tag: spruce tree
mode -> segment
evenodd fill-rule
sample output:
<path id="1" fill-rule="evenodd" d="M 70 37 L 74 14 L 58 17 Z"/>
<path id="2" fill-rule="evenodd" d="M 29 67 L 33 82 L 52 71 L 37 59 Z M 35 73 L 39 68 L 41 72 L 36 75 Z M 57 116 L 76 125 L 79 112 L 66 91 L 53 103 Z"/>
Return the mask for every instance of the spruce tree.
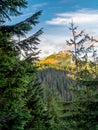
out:
<path id="1" fill-rule="evenodd" d="M 17 42 L 13 39 L 12 40 L 12 36 L 19 36 L 17 37 L 25 36 L 28 31 L 32 29 L 32 25 L 34 25 L 35 26 L 38 22 L 38 18 L 41 13 L 41 11 L 38 12 L 34 14 L 29 18 L 21 22 L 14 25 L 5 25 L 5 21 L 8 20 L 6 19 L 11 20 L 10 16 L 17 16 L 22 14 L 20 10 L 18 9 L 24 8 L 28 5 L 26 0 L 13 0 L 15 1 L 9 0 L 1 0 L 0 3 L 0 129 L 3 130 L 14 130 L 12 129 L 19 130 L 24 130 L 26 127 L 28 123 L 32 118 L 33 117 L 32 113 L 35 114 L 35 109 L 42 111 L 40 106 L 38 105 L 44 106 L 42 102 L 41 105 L 37 99 L 37 103 L 31 104 L 36 106 L 38 108 L 33 108 L 28 105 L 33 99 L 36 100 L 38 96 L 39 94 L 40 96 L 40 91 L 37 91 L 37 86 L 35 86 L 36 72 L 36 68 L 35 64 L 34 64 L 37 58 L 36 56 L 39 52 L 34 50 L 37 50 L 37 46 L 40 42 L 39 38 L 38 38 L 41 33 L 42 35 L 42 30 L 37 31 L 36 33 L 29 37 L 21 41 Z M 21 53 L 24 52 L 24 59 L 20 60 L 19 56 L 23 54 Z M 28 129 L 36 129 L 35 124 L 33 126 L 29 126 Z M 37 115 L 38 116 L 42 116 L 42 112 Z M 36 90 L 36 93 L 33 97 L 33 92 L 34 94 Z M 41 100 L 41 97 L 38 98 Z"/>
<path id="2" fill-rule="evenodd" d="M 71 22 L 70 25 L 69 30 L 70 30 L 72 34 L 72 38 L 71 39 L 66 41 L 67 45 L 72 46 L 73 46 L 73 50 L 71 51 L 73 55 L 73 60 L 76 66 L 77 71 L 78 73 L 78 70 L 81 64 L 79 63 L 81 63 L 80 60 L 81 62 L 83 55 L 87 61 L 87 53 L 92 49 L 92 45 L 91 45 L 87 47 L 86 48 L 86 43 L 92 40 L 94 40 L 87 34 L 85 34 L 84 30 L 80 31 L 78 30 L 78 26 L 75 26 L 73 22 Z"/>
<path id="3" fill-rule="evenodd" d="M 86 39 L 82 39 L 82 35 L 80 35 L 81 41 L 80 38 L 78 42 L 71 40 L 70 42 L 68 41 L 66 42 L 70 44 L 70 45 L 75 42 L 78 44 L 80 41 L 80 45 L 82 45 L 82 50 L 78 48 L 77 48 L 80 54 L 79 56 L 77 51 L 74 51 L 78 54 L 74 56 L 77 58 L 75 63 L 76 63 L 77 66 L 75 67 L 79 67 L 78 72 L 77 79 L 76 77 L 78 84 L 79 88 L 72 88 L 72 90 L 74 97 L 72 101 L 66 102 L 65 103 L 65 118 L 66 124 L 68 127 L 67 129 L 85 130 L 89 129 L 90 130 L 97 130 L 98 128 L 97 122 L 98 112 L 97 107 L 98 99 L 97 101 L 98 92 L 95 85 L 94 86 L 94 81 L 95 79 L 93 75 L 94 75 L 92 68 L 90 68 L 91 64 L 88 56 L 88 53 L 92 53 L 93 45 L 90 46 L 86 48 L 84 44 L 85 42 L 85 40 L 90 40 L 90 42 L 95 41 L 94 39 L 89 37 L 88 35 L 84 35 Z M 75 31 L 76 33 L 76 28 L 72 26 L 71 30 Z M 75 36 L 77 40 L 77 35 L 75 35 Z M 82 55 L 83 57 L 83 60 L 80 59 L 82 59 Z M 78 66 L 80 66 L 81 64 L 81 67 Z M 83 55 L 84 54 L 84 57 Z M 81 63 L 80 61 L 81 60 Z M 78 62 L 78 65 L 77 64 Z"/>

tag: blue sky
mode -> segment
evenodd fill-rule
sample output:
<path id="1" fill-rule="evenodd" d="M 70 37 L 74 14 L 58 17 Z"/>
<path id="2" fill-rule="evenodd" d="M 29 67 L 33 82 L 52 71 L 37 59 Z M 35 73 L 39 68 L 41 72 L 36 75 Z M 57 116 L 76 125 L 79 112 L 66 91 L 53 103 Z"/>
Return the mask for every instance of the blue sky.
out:
<path id="1" fill-rule="evenodd" d="M 66 47 L 66 39 L 69 39 L 70 35 L 71 35 L 68 29 L 69 25 L 73 18 L 74 23 L 79 26 L 79 29 L 85 29 L 87 33 L 94 35 L 96 36 L 94 37 L 98 37 L 98 0 L 28 0 L 28 8 L 22 10 L 23 14 L 21 17 L 13 18 L 11 23 L 13 24 L 14 23 L 19 22 L 19 21 L 28 17 L 37 11 L 42 10 L 43 10 L 43 12 L 39 19 L 40 23 L 37 26 L 35 30 L 39 29 L 40 28 L 44 28 L 44 33 L 41 37 L 41 43 L 38 48 L 42 50 L 41 57 L 44 57 L 54 52 L 57 52 L 61 50 L 65 50 L 70 49 L 67 45 Z M 33 32 L 34 31 L 29 32 L 32 34 Z M 98 44 L 97 42 L 96 45 Z"/>

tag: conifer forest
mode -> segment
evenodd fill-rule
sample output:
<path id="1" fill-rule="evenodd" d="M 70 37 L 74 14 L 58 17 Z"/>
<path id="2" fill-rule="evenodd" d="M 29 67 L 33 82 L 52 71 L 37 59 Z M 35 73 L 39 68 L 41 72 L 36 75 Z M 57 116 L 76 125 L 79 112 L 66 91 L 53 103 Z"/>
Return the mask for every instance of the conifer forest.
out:
<path id="1" fill-rule="evenodd" d="M 16 20 L 12 25 L 12 18 L 22 17 L 24 10 L 28 9 L 28 5 L 30 4 L 29 0 L 0 0 L 0 130 L 98 130 L 98 54 L 96 45 L 98 45 L 98 40 L 93 35 L 86 32 L 83 26 L 83 31 L 72 19 L 68 26 L 69 38 L 64 42 L 69 49 L 62 50 L 54 53 L 54 52 L 44 58 L 41 59 L 39 55 L 42 55 L 40 49 L 39 45 L 42 46 L 41 38 L 45 33 L 45 26 L 41 25 L 40 17 L 44 15 L 44 10 L 40 9 L 41 5 L 37 4 L 39 11 L 36 11 L 35 6 L 34 11 L 29 12 L 31 16 L 27 15 L 20 21 Z M 34 6 L 32 4 L 32 9 Z M 42 5 L 45 6 L 45 3 Z M 66 3 L 65 6 L 66 9 Z M 66 31 L 66 25 L 65 28 Z M 49 50 L 49 48 L 46 49 Z"/>

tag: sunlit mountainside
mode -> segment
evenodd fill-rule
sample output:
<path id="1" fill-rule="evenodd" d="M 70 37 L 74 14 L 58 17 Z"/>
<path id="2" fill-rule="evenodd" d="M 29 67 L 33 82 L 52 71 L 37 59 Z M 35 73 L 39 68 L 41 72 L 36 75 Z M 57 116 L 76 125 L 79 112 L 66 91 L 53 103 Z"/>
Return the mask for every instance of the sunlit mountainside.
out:
<path id="1" fill-rule="evenodd" d="M 68 75 L 71 67 L 72 69 L 75 66 L 73 60 L 72 61 L 73 56 L 72 52 L 68 50 L 66 51 L 61 51 L 57 53 L 54 53 L 44 59 L 39 61 L 38 65 L 40 66 L 39 77 L 40 80 L 42 84 L 41 85 L 46 89 L 47 86 L 51 91 L 52 92 L 56 91 L 60 94 L 63 99 L 64 100 L 68 100 L 68 99 L 72 97 L 70 96 L 72 95 L 68 94 L 69 85 L 70 87 L 72 83 L 73 82 L 70 76 L 69 78 Z"/>
<path id="2" fill-rule="evenodd" d="M 39 74 L 40 80 L 42 84 L 42 86 L 46 88 L 46 87 L 50 88 L 52 92 L 55 90 L 57 90 L 63 99 L 63 100 L 67 100 L 71 98 L 71 94 L 69 94 L 69 90 L 72 85 L 74 84 L 75 80 L 74 74 L 75 75 L 77 70 L 77 66 L 76 68 L 75 64 L 73 60 L 73 55 L 71 51 L 67 50 L 68 51 L 61 51 L 57 53 L 53 53 L 53 54 L 40 61 L 39 61 L 38 65 L 39 63 L 40 69 Z M 85 80 L 93 79 L 95 76 L 95 72 L 94 74 L 95 69 L 94 65 L 90 62 L 87 62 L 81 61 L 81 63 L 78 68 L 78 71 L 80 75 L 80 81 L 83 78 L 83 80 Z M 85 77 L 85 79 L 83 77 L 84 75 Z M 84 73 L 85 71 L 86 73 L 86 74 Z M 83 74 L 82 72 L 83 70 Z"/>
<path id="3" fill-rule="evenodd" d="M 44 59 L 39 62 L 39 65 L 51 66 L 52 67 L 58 68 L 59 67 L 63 68 L 67 66 L 71 66 L 75 64 L 74 63 L 72 59 L 73 55 L 71 51 L 67 50 L 68 51 L 61 51 L 57 53 L 54 53 Z"/>

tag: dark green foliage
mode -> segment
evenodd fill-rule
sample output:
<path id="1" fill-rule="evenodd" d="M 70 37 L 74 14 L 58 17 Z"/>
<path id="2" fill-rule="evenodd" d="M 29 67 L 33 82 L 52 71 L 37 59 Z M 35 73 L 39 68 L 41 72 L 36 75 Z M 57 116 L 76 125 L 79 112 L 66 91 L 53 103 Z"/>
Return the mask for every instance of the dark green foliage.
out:
<path id="1" fill-rule="evenodd" d="M 41 11 L 38 12 L 34 14 L 29 18 L 17 24 L 9 26 L 4 25 L 5 20 L 8 19 L 10 20 L 10 16 L 16 16 L 21 14 L 21 13 L 18 8 L 22 9 L 20 8 L 26 7 L 26 1 L 24 0 L 7 0 L 5 1 L 1 0 L 0 3 L 1 18 L 0 19 L 0 72 L 0 130 L 56 130 L 57 128 L 57 123 L 61 120 L 58 118 L 58 114 L 55 110 L 55 119 L 51 112 L 48 109 L 47 105 L 44 104 L 42 89 L 37 79 L 36 78 L 37 68 L 35 64 L 37 60 L 37 55 L 39 52 L 37 46 L 40 42 L 39 37 L 41 33 L 42 35 L 42 31 L 41 29 L 35 33 L 31 36 L 25 39 L 18 42 L 12 39 L 12 35 L 13 36 L 17 35 L 20 39 L 20 35 L 25 36 L 28 31 L 32 29 L 32 25 L 35 26 L 38 22 L 38 18 L 41 13 Z M 23 60 L 19 60 L 22 56 Z M 55 120 L 59 119 L 58 121 Z"/>
<path id="2" fill-rule="evenodd" d="M 0 9 L 1 13 L 0 22 L 1 26 L 0 27 L 0 130 L 24 130 L 31 120 L 33 125 L 31 125 L 26 128 L 31 129 L 35 129 L 40 125 L 41 128 L 46 127 L 45 121 L 46 122 L 48 119 L 47 113 L 45 116 L 47 120 L 40 120 L 45 117 L 44 116 L 43 114 L 45 110 L 44 109 L 44 104 L 41 95 L 40 89 L 35 82 L 36 76 L 36 72 L 37 70 L 35 65 L 34 64 L 36 60 L 36 55 L 38 54 L 37 47 L 36 47 L 39 43 L 40 41 L 38 37 L 41 33 L 42 35 L 42 30 L 37 31 L 37 32 L 30 37 L 21 41 L 17 43 L 15 40 L 11 40 L 14 35 L 14 34 L 19 36 L 24 35 L 30 30 L 32 29 L 32 25 L 36 25 L 38 22 L 38 18 L 41 13 L 40 11 L 36 13 L 29 18 L 15 25 L 8 26 L 2 25 L 5 19 L 10 19 L 10 16 L 16 16 L 21 14 L 21 13 L 18 8 L 22 9 L 20 8 L 26 7 L 26 1 L 24 0 L 17 0 L 11 1 L 13 0 L 3 1 L 4 0 L 0 1 Z M 21 51 L 25 51 L 25 55 L 24 60 L 19 60 L 19 55 L 22 55 Z M 31 106 L 28 104 L 33 103 Z M 27 52 L 30 51 L 30 53 Z"/>
<path id="3" fill-rule="evenodd" d="M 17 16 L 22 14 L 21 10 L 20 12 L 21 8 L 26 8 L 27 6 L 27 1 L 25 0 L 0 0 L 0 22 L 5 22 L 6 19 L 11 20 L 10 17 L 11 16 Z"/>
<path id="4" fill-rule="evenodd" d="M 46 86 L 51 90 L 51 94 L 53 94 L 55 90 L 56 91 L 60 94 L 60 95 L 64 101 L 69 100 L 71 97 L 71 95 L 68 89 L 69 89 L 69 86 L 71 86 L 73 81 L 72 79 L 67 77 L 68 72 L 64 70 L 60 70 L 53 68 L 49 68 L 41 70 L 39 72 L 39 78 L 42 83 L 43 88 L 47 87 Z"/>
<path id="5" fill-rule="evenodd" d="M 77 95 L 75 100 L 70 102 L 66 102 L 65 105 L 65 119 L 66 125 L 68 129 L 85 130 L 97 130 L 98 128 L 97 120 L 98 116 L 98 109 L 97 105 L 98 103 L 97 96 L 98 96 L 97 92 L 93 92 L 89 90 L 91 89 L 84 88 L 86 89 L 80 89 L 80 91 L 75 90 Z"/>
<path id="6" fill-rule="evenodd" d="M 41 95 L 37 100 L 38 95 L 40 95 L 40 91 L 37 90 L 38 88 L 36 84 L 35 86 L 35 78 L 36 66 L 32 65 L 32 61 L 30 64 L 30 61 L 27 59 L 23 61 L 20 61 L 16 56 L 19 54 L 12 49 L 13 44 L 12 40 L 11 42 L 9 41 L 10 37 L 9 33 L 8 35 L 6 34 L 4 38 L 1 32 L 0 34 L 0 38 L 1 36 L 0 43 L 0 66 L 0 118 L 0 126 L 1 130 L 14 130 L 12 129 L 19 130 L 24 130 L 24 128 L 26 124 L 31 118 L 32 117 L 31 112 L 31 108 L 34 114 L 37 114 L 37 117 L 35 117 L 40 119 L 39 115 L 40 116 L 44 116 L 42 114 L 43 109 L 42 111 L 43 102 L 42 105 L 39 101 L 39 99 L 42 103 L 42 100 Z M 35 101 L 37 99 L 36 103 L 34 102 L 32 105 L 36 106 L 33 108 L 34 107 L 29 108 L 28 103 L 29 102 L 31 102 L 32 98 L 31 98 L 32 96 Z M 30 125 L 30 128 L 35 128 L 35 126 L 37 126 L 34 123 L 32 127 Z M 35 112 L 36 108 L 38 111 Z M 39 120 L 35 119 L 36 122 Z M 35 88 L 33 87 L 34 85 L 35 87 Z M 35 93 L 34 95 L 32 94 Z"/>
<path id="7" fill-rule="evenodd" d="M 31 116 L 27 123 L 26 122 L 25 130 L 32 130 L 30 129 L 34 130 L 38 130 L 36 129 L 41 130 L 46 130 L 50 128 L 51 128 L 51 116 L 49 116 L 49 113 L 48 115 L 46 107 L 42 99 L 43 95 L 43 91 L 41 87 L 40 88 L 40 83 L 39 85 L 35 84 L 29 92 L 29 97 L 31 92 L 31 96 L 27 103 L 28 108 L 31 110 L 30 113 Z"/>
<path id="8" fill-rule="evenodd" d="M 65 128 L 65 121 L 63 120 L 64 114 L 64 108 L 62 102 L 62 100 L 59 95 L 57 91 L 56 93 L 56 89 L 53 90 L 55 91 L 51 93 L 51 92 L 50 88 L 47 88 L 46 86 L 45 91 L 45 95 L 46 93 L 45 97 L 46 101 L 45 100 L 46 104 L 47 110 L 49 114 L 50 116 L 51 114 L 52 120 L 51 118 L 51 123 L 52 125 L 51 130 L 65 130 L 66 126 Z"/>
<path id="9" fill-rule="evenodd" d="M 14 52 L 12 48 L 13 43 L 9 41 L 10 35 L 5 35 L 5 39 L 3 36 L 1 32 L 0 37 L 1 37 L 0 54 L 0 83 L 0 113 L 1 119 L 4 119 L 0 121 L 1 126 L 1 130 L 12 130 L 14 129 L 19 130 L 23 130 L 25 124 L 27 120 L 30 116 L 30 112 L 25 106 L 26 102 L 26 98 L 24 98 L 25 93 L 27 90 L 27 86 L 29 83 L 30 78 L 28 81 L 29 74 L 28 76 L 27 72 L 28 74 L 28 68 L 25 68 L 26 64 L 21 61 L 18 60 L 18 58 L 16 58 L 16 54 L 18 54 Z M 4 38 L 4 40 L 2 39 Z"/>

